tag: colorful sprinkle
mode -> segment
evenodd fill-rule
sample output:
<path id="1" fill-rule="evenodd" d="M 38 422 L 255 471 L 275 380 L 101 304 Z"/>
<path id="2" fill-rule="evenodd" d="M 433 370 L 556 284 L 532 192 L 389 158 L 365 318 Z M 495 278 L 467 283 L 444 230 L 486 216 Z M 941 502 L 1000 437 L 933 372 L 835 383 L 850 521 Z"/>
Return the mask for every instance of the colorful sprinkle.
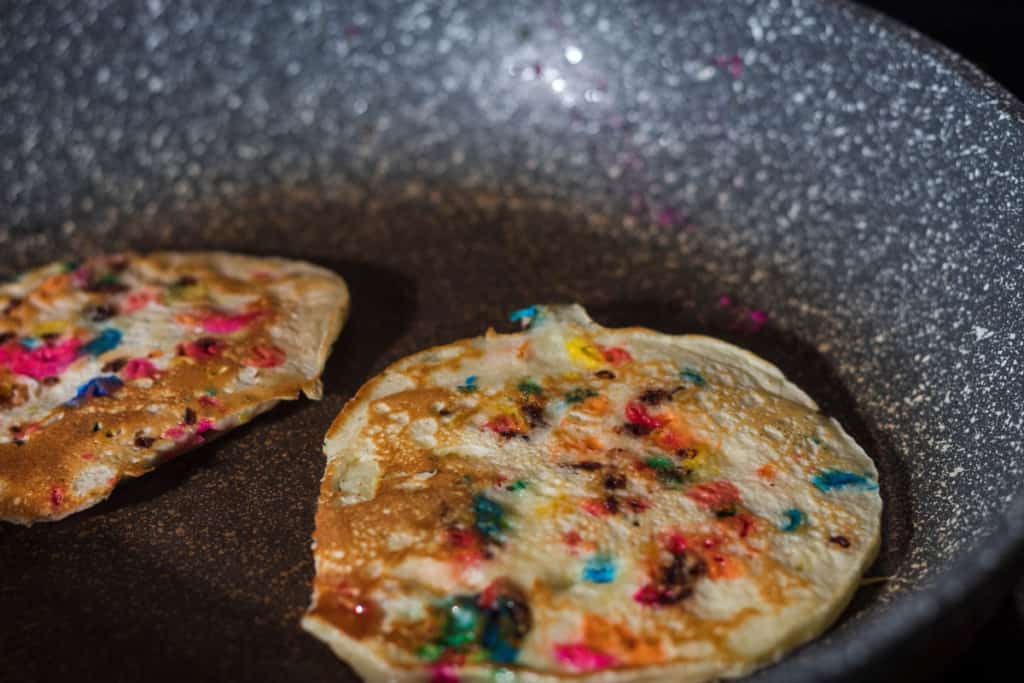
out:
<path id="1" fill-rule="evenodd" d="M 51 504 L 54 508 L 58 508 L 63 505 L 65 498 L 64 489 L 58 486 L 54 486 L 51 490 L 50 500 Z"/>
<path id="2" fill-rule="evenodd" d="M 503 544 L 505 540 L 505 531 L 508 527 L 504 509 L 498 502 L 492 500 L 481 494 L 476 494 L 473 499 L 474 527 L 486 541 L 499 545 Z"/>
<path id="3" fill-rule="evenodd" d="M 793 532 L 800 528 L 804 523 L 806 518 L 803 512 L 795 508 L 793 509 L 788 509 L 783 512 L 783 516 L 788 520 L 779 528 L 785 532 Z"/>
<path id="4" fill-rule="evenodd" d="M 849 488 L 871 491 L 877 490 L 879 486 L 863 475 L 839 470 L 828 470 L 820 473 L 812 479 L 813 485 L 822 492 L 830 492 L 834 490 Z"/>
<path id="5" fill-rule="evenodd" d="M 462 385 L 456 387 L 459 392 L 464 393 L 471 393 L 476 392 L 478 388 L 477 386 L 478 376 L 472 375 L 467 377 Z"/>
<path id="6" fill-rule="evenodd" d="M 524 395 L 534 396 L 538 396 L 542 394 L 542 388 L 530 379 L 523 379 L 517 386 L 517 390 Z"/>
<path id="7" fill-rule="evenodd" d="M 685 494 L 700 507 L 714 511 L 727 510 L 736 506 L 740 501 L 740 491 L 735 485 L 727 481 L 714 481 L 696 485 Z"/>
<path id="8" fill-rule="evenodd" d="M 768 316 L 764 311 L 754 310 L 749 313 L 749 321 L 748 330 L 753 333 L 756 333 L 760 331 L 768 321 Z"/>
<path id="9" fill-rule="evenodd" d="M 123 387 L 123 383 L 117 376 L 102 376 L 91 379 L 77 389 L 75 396 L 66 403 L 67 406 L 76 408 L 81 406 L 85 402 L 94 398 L 108 397 L 113 395 Z"/>
<path id="10" fill-rule="evenodd" d="M 202 317 L 199 322 L 201 328 L 206 332 L 214 334 L 230 334 L 239 331 L 264 315 L 261 311 L 232 315 L 219 313 L 211 313 Z"/>
<path id="11" fill-rule="evenodd" d="M 662 419 L 652 416 L 648 413 L 645 407 L 638 401 L 630 401 L 625 408 L 625 417 L 628 423 L 635 426 L 644 433 L 648 433 L 662 426 L 664 422 Z"/>
<path id="12" fill-rule="evenodd" d="M 223 343 L 211 338 L 202 338 L 195 341 L 179 344 L 178 349 L 178 355 L 186 356 L 195 360 L 203 360 L 212 358 L 220 355 L 223 351 L 225 347 Z"/>
<path id="13" fill-rule="evenodd" d="M 119 306 L 122 313 L 127 314 L 133 313 L 144 308 L 157 300 L 158 296 L 156 292 L 147 289 L 143 289 L 126 294 L 122 299 Z"/>
<path id="14" fill-rule="evenodd" d="M 633 361 L 633 358 L 629 352 L 619 347 L 603 348 L 602 351 L 602 355 L 605 360 L 606 361 L 614 366 L 619 366 Z"/>
<path id="15" fill-rule="evenodd" d="M 611 556 L 606 553 L 599 553 L 589 557 L 583 569 L 583 580 L 591 583 L 600 584 L 606 584 L 614 581 L 616 574 L 616 568 Z"/>
<path id="16" fill-rule="evenodd" d="M 272 345 L 256 345 L 250 349 L 248 355 L 241 361 L 244 366 L 264 369 L 277 367 L 283 364 L 286 359 L 286 355 L 284 351 L 277 347 Z"/>
<path id="17" fill-rule="evenodd" d="M 589 672 L 607 669 L 618 665 L 618 660 L 613 656 L 593 649 L 583 643 L 573 643 L 571 644 L 557 644 L 554 648 L 554 656 L 556 660 L 573 672 Z"/>
<path id="18" fill-rule="evenodd" d="M 575 388 L 564 395 L 564 400 L 566 404 L 574 404 L 581 403 L 590 398 L 598 396 L 598 392 L 592 389 L 586 388 Z"/>
<path id="19" fill-rule="evenodd" d="M 576 337 L 565 342 L 565 349 L 570 359 L 575 363 L 589 369 L 596 369 L 602 366 L 605 361 L 604 356 L 599 349 L 586 339 L 581 337 Z"/>
<path id="20" fill-rule="evenodd" d="M 101 355 L 115 348 L 120 344 L 123 335 L 119 330 L 112 328 L 106 328 L 100 332 L 100 334 L 89 342 L 82 348 L 82 352 L 95 356 Z"/>
<path id="21" fill-rule="evenodd" d="M 58 376 L 63 373 L 79 354 L 82 346 L 81 341 L 76 338 L 70 338 L 59 344 L 52 346 L 42 346 L 28 350 L 21 344 L 10 344 L 4 347 L 0 347 L 0 366 L 6 366 L 12 373 L 27 376 L 38 381 L 49 377 Z"/>
<path id="22" fill-rule="evenodd" d="M 680 374 L 681 378 L 689 382 L 698 388 L 702 388 L 706 386 L 706 380 L 698 371 L 691 368 L 685 368 Z"/>
<path id="23" fill-rule="evenodd" d="M 539 320 L 540 314 L 538 306 L 535 305 L 516 310 L 509 315 L 510 322 L 519 322 L 526 327 L 530 327 L 535 321 Z"/>
<path id="24" fill-rule="evenodd" d="M 507 487 L 507 490 L 511 492 L 516 492 L 521 491 L 526 489 L 528 485 L 526 481 L 520 479 L 515 481 Z"/>
<path id="25" fill-rule="evenodd" d="M 148 378 L 153 378 L 159 374 L 155 366 L 149 360 L 142 358 L 136 358 L 128 361 L 123 367 L 120 372 L 123 377 L 129 381 Z"/>

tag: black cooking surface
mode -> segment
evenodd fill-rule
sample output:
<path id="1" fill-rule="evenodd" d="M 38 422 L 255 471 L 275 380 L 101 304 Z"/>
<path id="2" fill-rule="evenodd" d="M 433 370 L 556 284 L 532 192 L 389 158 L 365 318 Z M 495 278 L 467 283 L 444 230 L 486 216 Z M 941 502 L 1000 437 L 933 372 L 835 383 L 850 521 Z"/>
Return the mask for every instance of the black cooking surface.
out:
<path id="1" fill-rule="evenodd" d="M 1022 509 L 1009 507 L 1024 475 L 1015 411 L 1022 401 L 1024 302 L 1010 285 L 1019 280 L 1019 255 L 1024 143 L 1016 107 L 959 64 L 843 4 L 810 0 L 593 3 L 580 0 L 482 6 L 472 2 L 263 2 L 258 7 L 218 0 L 8 0 L 0 15 L 0 277 L 61 255 L 125 248 L 222 248 L 310 259 L 341 272 L 353 290 L 353 314 L 325 371 L 325 400 L 287 405 L 210 445 L 118 489 L 106 503 L 55 525 L 0 529 L 0 680 L 344 680 L 347 669 L 297 626 L 313 575 L 309 545 L 323 431 L 353 390 L 388 362 L 426 346 L 478 333 L 514 308 L 538 301 L 582 301 L 606 324 L 642 323 L 672 332 L 703 331 L 729 338 L 773 360 L 847 427 L 879 463 L 885 505 L 883 552 L 872 574 L 884 579 L 863 590 L 833 631 L 757 676 L 755 681 L 915 679 L 939 668 L 982 677 L 1011 652 L 1021 624 L 1006 594 L 1010 550 L 1021 543 Z M 1009 13 L 991 15 L 986 35 L 967 29 L 981 20 L 921 3 L 920 26 L 948 42 L 969 34 L 974 55 L 1010 86 L 1016 70 L 993 51 L 1014 20 Z M 744 315 L 755 308 L 771 313 L 763 331 L 743 330 Z M 971 633 L 995 613 L 997 619 L 976 639 Z M 950 669 L 946 659 L 971 647 Z"/>

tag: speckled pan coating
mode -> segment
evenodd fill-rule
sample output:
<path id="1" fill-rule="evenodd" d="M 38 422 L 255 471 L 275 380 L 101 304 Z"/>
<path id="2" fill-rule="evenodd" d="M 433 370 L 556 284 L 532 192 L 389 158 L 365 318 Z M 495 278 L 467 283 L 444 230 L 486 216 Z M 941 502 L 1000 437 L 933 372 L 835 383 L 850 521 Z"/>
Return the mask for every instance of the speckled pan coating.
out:
<path id="1" fill-rule="evenodd" d="M 885 544 L 874 573 L 896 579 L 864 590 L 837 630 L 756 679 L 764 681 L 863 677 L 939 665 L 957 630 L 976 621 L 1004 585 L 1024 533 L 1022 409 L 1024 398 L 1024 116 L 1020 105 L 957 58 L 896 26 L 843 4 L 810 2 L 562 3 L 386 3 L 289 3 L 14 1 L 0 9 L 0 269 L 4 276 L 63 254 L 117 248 L 221 248 L 310 259 L 337 269 L 351 284 L 354 312 L 325 375 L 326 400 L 290 406 L 115 493 L 107 503 L 64 523 L 29 529 L 0 528 L 0 631 L 6 680 L 57 680 L 86 671 L 105 680 L 259 679 L 340 680 L 346 669 L 297 628 L 313 570 L 308 548 L 325 428 L 363 379 L 412 350 L 476 334 L 521 304 L 580 300 L 601 323 L 718 334 L 773 361 L 839 419 L 878 461 L 886 501 Z M 755 334 L 743 320 L 749 308 L 767 312 L 769 324 Z M 928 639 L 910 637 L 943 613 Z"/>

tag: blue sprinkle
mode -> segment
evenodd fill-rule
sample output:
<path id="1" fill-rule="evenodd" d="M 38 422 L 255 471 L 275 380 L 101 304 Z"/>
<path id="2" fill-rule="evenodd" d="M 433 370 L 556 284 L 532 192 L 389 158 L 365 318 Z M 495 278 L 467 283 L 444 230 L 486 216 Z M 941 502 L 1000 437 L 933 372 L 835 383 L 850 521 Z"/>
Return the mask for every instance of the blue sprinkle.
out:
<path id="1" fill-rule="evenodd" d="M 836 489 L 853 488 L 864 490 L 878 490 L 878 485 L 866 477 L 855 473 L 838 470 L 829 470 L 821 472 L 812 479 L 813 485 L 821 491 L 826 493 Z"/>
<path id="2" fill-rule="evenodd" d="M 83 347 L 82 351 L 91 355 L 98 356 L 117 347 L 120 343 L 122 338 L 122 333 L 118 330 L 112 328 L 108 328 L 101 331 L 100 334 Z"/>
<path id="3" fill-rule="evenodd" d="M 475 374 L 467 377 L 463 385 L 457 387 L 457 390 L 463 393 L 474 393 L 477 389 L 477 384 L 478 378 Z"/>
<path id="4" fill-rule="evenodd" d="M 490 659 L 494 662 L 502 664 L 513 664 L 516 660 L 520 651 L 504 639 L 500 629 L 501 623 L 498 619 L 489 619 L 486 624 L 481 639 L 481 643 L 488 652 Z"/>
<path id="5" fill-rule="evenodd" d="M 531 329 L 539 323 L 542 317 L 542 311 L 536 304 L 516 311 L 510 314 L 509 319 L 512 322 L 521 322 L 526 329 Z"/>
<path id="6" fill-rule="evenodd" d="M 100 376 L 89 380 L 78 388 L 76 395 L 65 404 L 70 407 L 79 407 L 88 400 L 94 398 L 108 397 L 114 394 L 123 386 L 123 382 L 116 376 Z"/>
<path id="7" fill-rule="evenodd" d="M 702 388 L 706 386 L 706 380 L 699 372 L 691 368 L 686 368 L 680 373 L 680 377 L 688 381 L 697 387 Z"/>
<path id="8" fill-rule="evenodd" d="M 605 553 L 599 553 L 590 557 L 585 564 L 583 572 L 583 579 L 591 583 L 602 584 L 610 583 L 615 580 L 616 569 L 611 557 Z"/>
<path id="9" fill-rule="evenodd" d="M 516 322 L 524 320 L 532 320 L 538 316 L 538 307 L 535 305 L 517 310 L 510 314 L 509 319 L 512 322 Z"/>
<path id="10" fill-rule="evenodd" d="M 795 508 L 786 510 L 782 513 L 788 521 L 779 528 L 785 532 L 792 532 L 797 530 L 804 522 L 806 518 L 803 512 Z"/>
<path id="11" fill-rule="evenodd" d="M 505 536 L 504 531 L 507 527 L 504 508 L 498 503 L 480 494 L 478 494 L 473 498 L 474 526 L 486 541 L 500 545 L 504 544 Z"/>
<path id="12" fill-rule="evenodd" d="M 18 341 L 20 345 L 27 350 L 34 350 L 40 346 L 40 341 L 33 337 L 26 337 Z"/>

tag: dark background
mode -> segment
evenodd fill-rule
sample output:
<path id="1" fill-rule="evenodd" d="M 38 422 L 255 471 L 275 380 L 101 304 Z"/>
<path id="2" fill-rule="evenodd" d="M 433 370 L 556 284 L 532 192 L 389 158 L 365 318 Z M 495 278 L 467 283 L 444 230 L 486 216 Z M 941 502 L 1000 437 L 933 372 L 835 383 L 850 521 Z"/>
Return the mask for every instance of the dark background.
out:
<path id="1" fill-rule="evenodd" d="M 972 62 L 1024 101 L 1024 0 L 856 0 L 861 4 L 879 10 L 952 49 Z M 973 637 L 965 637 L 962 653 L 939 681 L 972 681 L 979 682 L 1020 680 L 1019 656 L 1024 646 L 1024 578 L 1013 596 L 1009 595 L 993 618 Z"/>

